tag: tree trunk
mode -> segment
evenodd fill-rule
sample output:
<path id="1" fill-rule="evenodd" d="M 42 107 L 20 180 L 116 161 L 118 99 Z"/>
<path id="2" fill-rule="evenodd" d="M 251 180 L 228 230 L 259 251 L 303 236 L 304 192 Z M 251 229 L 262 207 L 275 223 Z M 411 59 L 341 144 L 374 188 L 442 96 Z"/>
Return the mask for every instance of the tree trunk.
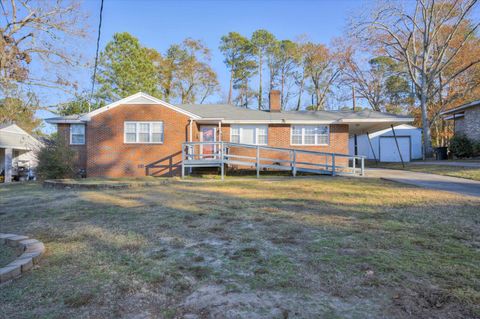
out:
<path id="1" fill-rule="evenodd" d="M 296 111 L 299 111 L 301 106 L 301 99 L 303 92 L 304 83 L 304 79 L 302 79 L 300 83 L 299 90 L 298 98 L 297 103 Z"/>
<path id="2" fill-rule="evenodd" d="M 231 104 L 232 98 L 233 82 L 233 66 L 230 73 L 230 78 L 229 91 L 228 100 L 228 104 Z"/>
<path id="3" fill-rule="evenodd" d="M 284 72 L 282 72 L 281 79 L 281 101 L 280 99 L 281 104 L 281 108 L 283 111 L 284 104 L 283 106 L 284 102 L 284 80 L 285 82 L 284 78 L 285 78 Z"/>
<path id="4" fill-rule="evenodd" d="M 259 84 L 258 109 L 261 110 L 262 108 L 262 96 L 263 92 L 262 91 L 262 62 L 263 58 L 261 54 L 259 56 Z"/>
<path id="5" fill-rule="evenodd" d="M 421 101 L 422 125 L 423 130 L 424 156 L 427 158 L 432 157 L 433 153 L 431 142 L 431 135 L 429 122 L 428 118 L 427 103 L 427 84 L 423 75 L 421 86 L 421 96 L 420 103 Z"/>

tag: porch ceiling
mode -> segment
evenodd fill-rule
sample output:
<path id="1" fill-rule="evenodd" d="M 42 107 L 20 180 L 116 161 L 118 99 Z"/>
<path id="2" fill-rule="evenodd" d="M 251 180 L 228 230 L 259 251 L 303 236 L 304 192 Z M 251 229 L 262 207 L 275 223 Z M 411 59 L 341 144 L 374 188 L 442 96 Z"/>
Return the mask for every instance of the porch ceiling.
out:
<path id="1" fill-rule="evenodd" d="M 222 122 L 223 118 L 204 118 L 202 119 L 194 119 L 193 121 L 199 124 L 217 124 Z"/>

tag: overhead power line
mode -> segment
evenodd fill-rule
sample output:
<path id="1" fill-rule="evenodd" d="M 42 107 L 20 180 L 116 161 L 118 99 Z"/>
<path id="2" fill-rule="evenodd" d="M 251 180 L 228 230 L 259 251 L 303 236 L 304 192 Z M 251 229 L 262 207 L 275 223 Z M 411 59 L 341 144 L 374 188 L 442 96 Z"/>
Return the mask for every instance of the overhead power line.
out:
<path id="1" fill-rule="evenodd" d="M 102 21 L 103 11 L 104 0 L 101 0 L 100 15 L 99 20 L 98 33 L 96 47 L 96 53 L 95 58 L 93 75 L 92 80 L 92 85 L 90 97 L 90 101 L 91 102 L 93 97 L 94 89 L 95 85 L 96 75 L 98 63 L 99 49 L 101 34 Z M 91 103 L 90 103 L 89 104 L 89 112 L 91 107 Z"/>

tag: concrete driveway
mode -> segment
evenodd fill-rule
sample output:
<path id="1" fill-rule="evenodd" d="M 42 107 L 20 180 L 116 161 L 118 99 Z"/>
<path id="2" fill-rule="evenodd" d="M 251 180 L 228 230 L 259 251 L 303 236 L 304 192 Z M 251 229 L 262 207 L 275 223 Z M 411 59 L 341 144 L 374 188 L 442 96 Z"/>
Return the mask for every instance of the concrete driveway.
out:
<path id="1" fill-rule="evenodd" d="M 413 161 L 408 163 L 408 165 L 431 165 L 450 166 L 463 167 L 480 168 L 480 162 L 477 162 L 453 161 Z"/>
<path id="2" fill-rule="evenodd" d="M 367 168 L 365 173 L 366 177 L 374 177 L 392 181 L 421 187 L 458 193 L 464 195 L 480 197 L 480 182 L 471 180 L 453 177 L 431 174 L 408 171 L 387 169 L 372 168 L 368 169 Z"/>

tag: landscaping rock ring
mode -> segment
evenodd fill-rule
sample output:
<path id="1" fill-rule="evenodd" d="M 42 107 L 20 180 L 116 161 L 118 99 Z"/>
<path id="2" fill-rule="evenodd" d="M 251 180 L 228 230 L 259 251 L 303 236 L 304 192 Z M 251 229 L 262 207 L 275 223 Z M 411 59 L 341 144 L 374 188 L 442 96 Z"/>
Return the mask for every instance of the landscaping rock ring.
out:
<path id="1" fill-rule="evenodd" d="M 6 234 L 0 233 L 0 244 L 9 246 L 15 248 L 19 248 L 24 252 L 12 262 L 0 268 L 0 283 L 2 283 L 17 277 L 21 275 L 32 268 L 34 264 L 38 264 L 41 257 L 45 251 L 45 247 L 43 243 L 35 239 L 29 239 L 28 237 L 14 234 Z"/>

